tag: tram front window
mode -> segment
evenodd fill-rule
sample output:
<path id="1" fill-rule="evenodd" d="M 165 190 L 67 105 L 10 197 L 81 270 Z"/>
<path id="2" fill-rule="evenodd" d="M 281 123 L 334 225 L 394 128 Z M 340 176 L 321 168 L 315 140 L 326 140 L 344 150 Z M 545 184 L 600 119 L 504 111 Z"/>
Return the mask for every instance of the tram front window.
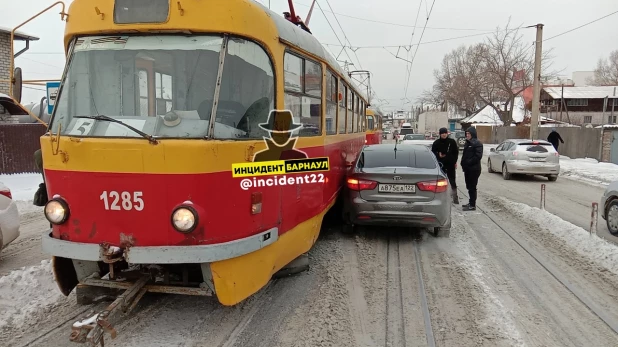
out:
<path id="1" fill-rule="evenodd" d="M 89 137 L 142 137 L 128 128 L 112 122 L 74 117 L 103 115 L 119 120 L 157 138 L 204 138 L 210 136 L 221 139 L 261 139 L 268 134 L 257 125 L 267 122 L 269 112 L 274 108 L 274 75 L 271 61 L 263 48 L 254 42 L 238 38 L 228 38 L 226 45 L 222 36 L 106 36 L 80 38 L 75 45 L 57 101 L 52 122 L 52 132 L 67 135 Z M 226 47 L 223 69 L 219 71 L 221 50 Z M 222 73 L 221 84 L 217 89 L 217 73 Z M 215 116 L 211 117 L 215 98 L 217 100 Z M 211 120 L 216 122 L 211 128 Z"/>

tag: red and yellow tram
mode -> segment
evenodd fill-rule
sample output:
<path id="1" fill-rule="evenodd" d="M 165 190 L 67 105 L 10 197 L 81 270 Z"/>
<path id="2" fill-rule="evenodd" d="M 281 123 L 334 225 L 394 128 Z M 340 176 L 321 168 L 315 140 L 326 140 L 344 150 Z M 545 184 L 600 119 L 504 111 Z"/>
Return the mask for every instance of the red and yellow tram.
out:
<path id="1" fill-rule="evenodd" d="M 378 144 L 382 144 L 382 136 L 383 132 L 382 127 L 382 123 L 383 117 L 380 113 L 368 108 L 366 111 L 366 141 L 365 141 L 367 145 Z"/>
<path id="2" fill-rule="evenodd" d="M 364 124 L 367 99 L 315 37 L 253 0 L 172 1 L 151 0 L 147 11 L 138 5 L 143 1 L 121 0 L 74 0 L 69 8 L 64 40 L 67 62 L 48 131 L 40 140 L 49 201 L 44 212 L 53 227 L 42 237 L 43 250 L 53 256 L 54 273 L 61 291 L 67 296 L 74 288 L 97 287 L 126 288 L 133 275 L 149 274 L 146 290 L 191 295 L 215 295 L 222 305 L 234 305 L 258 291 L 279 271 L 311 249 L 318 237 L 324 215 L 333 206 L 341 190 L 347 168 L 357 157 L 365 141 Z M 283 159 L 285 152 L 304 153 L 306 158 L 328 158 L 329 170 L 313 174 L 293 173 L 233 178 L 232 165 L 254 162 L 254 155 L 276 144 L 272 158 Z M 273 110 L 290 110 L 293 117 L 286 122 L 301 127 L 283 136 L 275 116 L 290 114 Z"/>

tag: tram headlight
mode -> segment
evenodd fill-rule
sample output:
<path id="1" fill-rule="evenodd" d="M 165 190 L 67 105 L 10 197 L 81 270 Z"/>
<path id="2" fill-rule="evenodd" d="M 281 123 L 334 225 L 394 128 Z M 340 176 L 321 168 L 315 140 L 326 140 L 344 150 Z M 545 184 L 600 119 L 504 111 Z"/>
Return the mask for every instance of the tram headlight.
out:
<path id="1" fill-rule="evenodd" d="M 198 215 L 196 211 L 192 207 L 188 206 L 179 206 L 173 211 L 172 216 L 172 226 L 178 231 L 184 233 L 188 233 L 193 231 L 197 227 L 198 223 Z"/>
<path id="2" fill-rule="evenodd" d="M 55 198 L 48 201 L 44 208 L 44 213 L 46 218 L 50 223 L 58 225 L 62 224 L 68 219 L 69 215 L 69 211 L 68 204 L 63 200 L 59 198 Z"/>

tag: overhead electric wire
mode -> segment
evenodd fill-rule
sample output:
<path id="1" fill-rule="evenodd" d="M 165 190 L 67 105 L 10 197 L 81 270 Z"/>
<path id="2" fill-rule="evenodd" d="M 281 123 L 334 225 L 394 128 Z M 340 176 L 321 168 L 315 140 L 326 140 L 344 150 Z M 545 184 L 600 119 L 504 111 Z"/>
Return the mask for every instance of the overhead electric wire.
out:
<path id="1" fill-rule="evenodd" d="M 352 46 L 351 42 L 350 42 L 345 33 L 345 31 L 341 25 L 337 17 L 337 16 L 333 10 L 332 6 L 330 4 L 329 0 L 325 0 L 327 4 L 331 10 L 336 21 L 342 31 L 345 41 Z M 353 52 L 355 55 L 359 64 L 359 66 L 361 69 L 362 71 L 362 64 L 360 61 L 360 60 L 356 54 L 356 53 L 353 49 Z M 319 4 L 317 0 L 315 2 Z"/>
<path id="2" fill-rule="evenodd" d="M 564 32 L 553 36 L 543 40 L 543 42 L 550 40 L 554 38 L 558 37 L 576 30 L 586 26 L 594 23 L 608 17 L 618 13 L 618 11 L 616 11 L 609 14 L 584 24 L 577 27 Z"/>
<path id="3" fill-rule="evenodd" d="M 365 18 L 352 16 L 340 13 L 325 11 L 326 12 L 332 13 L 342 17 L 350 18 L 358 20 L 388 25 L 413 28 L 417 26 L 415 26 L 398 23 L 389 22 L 376 20 Z M 427 29 L 440 30 L 464 31 L 490 31 L 487 29 L 462 28 L 435 27 L 427 27 Z M 296 4 L 307 7 L 311 7 L 308 5 L 296 2 Z M 421 28 L 419 25 L 417 28 Z"/>
<path id="4" fill-rule="evenodd" d="M 404 99 L 407 98 L 407 95 L 409 83 L 411 76 L 411 72 L 416 55 L 422 39 L 423 38 L 426 26 L 430 18 L 436 0 L 433 0 L 432 5 L 430 9 L 429 14 L 427 17 L 421 36 L 419 40 L 419 44 L 417 44 L 416 49 L 414 55 L 410 64 L 410 74 L 408 74 L 404 95 Z"/>
<path id="5" fill-rule="evenodd" d="M 418 16 L 419 18 L 421 8 L 424 1 L 422 0 L 419 3 L 419 7 L 417 11 L 417 15 L 415 20 L 414 29 L 413 29 L 409 45 L 410 49 L 412 48 L 412 45 L 414 37 L 416 26 L 418 22 Z M 406 70 L 407 74 L 406 76 L 406 80 L 409 80 L 409 76 L 411 73 L 411 66 L 412 65 L 406 64 Z M 407 52 L 406 57 L 408 61 L 410 58 L 410 52 L 406 47 Z M 406 86 L 403 87 L 406 88 Z"/>
<path id="6" fill-rule="evenodd" d="M 338 41 L 341 45 L 342 49 L 346 54 L 350 60 L 351 63 L 353 60 L 350 56 L 346 49 L 346 46 L 342 43 L 337 34 L 335 30 L 320 5 L 316 0 L 316 5 L 317 3 L 318 7 L 322 13 L 327 22 L 334 34 Z"/>

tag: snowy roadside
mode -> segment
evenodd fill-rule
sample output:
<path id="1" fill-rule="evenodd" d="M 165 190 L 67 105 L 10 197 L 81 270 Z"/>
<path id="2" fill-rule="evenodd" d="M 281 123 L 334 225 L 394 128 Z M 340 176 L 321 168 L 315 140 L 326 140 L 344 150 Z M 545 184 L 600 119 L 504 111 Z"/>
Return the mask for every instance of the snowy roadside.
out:
<path id="1" fill-rule="evenodd" d="M 599 237 L 591 237 L 590 233 L 582 228 L 570 223 L 555 215 L 541 209 L 500 197 L 496 197 L 500 205 L 504 206 L 509 212 L 523 220 L 529 220 L 539 225 L 543 230 L 547 230 L 555 236 L 561 239 L 581 256 L 593 262 L 599 267 L 604 268 L 617 275 L 618 275 L 618 253 L 615 245 Z"/>
<path id="2" fill-rule="evenodd" d="M 24 268 L 14 271 L 7 275 L 0 278 L 0 316 L 0 331 L 4 329 L 8 326 L 18 327 L 27 323 L 31 316 L 36 316 L 49 311 L 56 304 L 60 302 L 64 297 L 57 287 L 52 275 L 51 264 L 51 260 L 44 260 L 38 265 Z"/>
<path id="3" fill-rule="evenodd" d="M 42 208 L 37 206 L 32 205 L 32 200 L 39 186 L 39 184 L 43 182 L 42 175 L 38 173 L 26 173 L 22 174 L 9 174 L 11 175 L 4 174 L 0 175 L 0 181 L 11 190 L 12 197 L 16 202 L 18 208 L 21 214 L 23 214 L 42 211 Z"/>

